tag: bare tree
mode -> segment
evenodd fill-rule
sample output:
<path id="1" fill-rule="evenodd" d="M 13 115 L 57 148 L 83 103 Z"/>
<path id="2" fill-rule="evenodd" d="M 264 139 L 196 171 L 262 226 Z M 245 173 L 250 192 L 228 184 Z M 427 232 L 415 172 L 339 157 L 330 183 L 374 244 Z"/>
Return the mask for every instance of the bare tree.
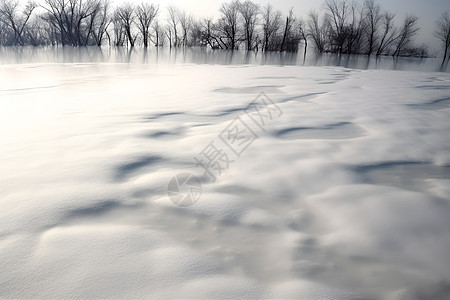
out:
<path id="1" fill-rule="evenodd" d="M 188 39 L 189 39 L 190 32 L 194 24 L 194 18 L 183 10 L 183 11 L 178 10 L 177 13 L 179 22 L 181 26 L 182 34 L 181 42 L 181 46 L 186 47 L 187 47 L 189 43 Z"/>
<path id="2" fill-rule="evenodd" d="M 267 4 L 263 9 L 262 15 L 263 37 L 263 47 L 264 51 L 270 51 L 280 49 L 276 45 L 276 40 L 278 36 L 281 26 L 281 11 L 275 11 L 271 4 Z"/>
<path id="3" fill-rule="evenodd" d="M 124 27 L 122 24 L 122 21 L 117 12 L 116 10 L 112 18 L 113 29 L 114 37 L 114 45 L 117 46 L 124 46 L 124 44 L 126 40 L 126 35 Z"/>
<path id="4" fill-rule="evenodd" d="M 151 36 L 152 41 L 155 45 L 157 47 L 163 46 L 164 44 L 164 31 L 163 27 L 159 24 L 158 20 L 155 20 L 153 23 L 152 27 L 154 34 L 152 38 Z"/>
<path id="5" fill-rule="evenodd" d="M 143 40 L 143 44 L 146 49 L 149 43 L 150 32 L 150 28 L 151 24 L 158 14 L 159 8 L 157 5 L 145 3 L 142 3 L 136 7 L 136 14 L 138 21 L 138 28 L 142 36 Z"/>
<path id="6" fill-rule="evenodd" d="M 166 25 L 163 30 L 164 33 L 169 43 L 169 47 L 172 48 L 173 44 L 173 34 L 172 29 L 170 25 Z"/>
<path id="7" fill-rule="evenodd" d="M 327 20 L 330 25 L 329 27 L 330 33 L 329 31 L 331 42 L 332 50 L 333 52 L 342 53 L 344 50 L 344 45 L 346 41 L 347 36 L 347 32 L 346 23 L 348 17 L 349 11 L 349 5 L 347 0 L 325 0 L 324 5 Z"/>
<path id="8" fill-rule="evenodd" d="M 78 7 L 80 8 L 78 21 L 76 26 L 77 44 L 78 45 L 84 46 L 96 44 L 98 43 L 92 41 L 96 38 L 91 38 L 94 34 L 97 24 L 97 20 L 101 14 L 103 4 L 103 0 L 88 0 L 86 1 L 78 0 Z"/>
<path id="9" fill-rule="evenodd" d="M 450 10 L 444 12 L 436 23 L 436 29 L 434 33 L 435 37 L 436 37 L 441 40 L 444 48 L 444 54 L 443 61 L 444 63 L 447 58 L 447 54 L 449 53 L 450 45 Z M 450 53 L 448 57 L 450 58 Z"/>
<path id="10" fill-rule="evenodd" d="M 54 31 L 52 35 L 54 40 L 51 42 L 56 44 L 60 43 L 63 45 L 69 44 L 70 39 L 67 27 L 67 22 L 69 19 L 66 14 L 66 5 L 63 1 L 49 0 L 45 0 L 41 6 L 47 11 L 42 17 L 49 25 L 50 28 L 53 28 Z"/>
<path id="11" fill-rule="evenodd" d="M 239 7 L 239 11 L 243 19 L 244 35 L 245 35 L 246 45 L 247 50 L 252 50 L 254 46 L 255 42 L 255 30 L 258 19 L 260 9 L 259 5 L 250 0 L 245 0 L 244 2 L 240 3 Z"/>
<path id="12" fill-rule="evenodd" d="M 118 25 L 122 27 L 125 33 L 128 42 L 130 46 L 130 47 L 134 47 L 137 36 L 137 35 L 134 31 L 134 25 L 136 16 L 134 11 L 134 7 L 131 3 L 126 3 L 116 8 L 116 17 L 119 23 Z"/>
<path id="13" fill-rule="evenodd" d="M 102 44 L 103 38 L 105 34 L 107 35 L 109 40 L 110 40 L 107 30 L 108 27 L 111 22 L 110 13 L 110 1 L 108 0 L 101 0 L 100 2 L 100 6 L 99 13 L 96 19 L 96 24 L 95 28 L 93 32 L 94 38 L 97 46 L 101 46 Z"/>
<path id="14" fill-rule="evenodd" d="M 238 16 L 240 3 L 239 0 L 235 0 L 228 3 L 223 3 L 219 11 L 222 15 L 219 21 L 219 26 L 220 34 L 219 38 L 221 42 L 225 47 L 227 49 L 233 50 L 237 49 L 238 35 Z M 226 41 L 223 40 L 226 39 Z"/>
<path id="15" fill-rule="evenodd" d="M 269 3 L 261 9 L 257 0 L 226 0 L 219 9 L 220 17 L 216 20 L 206 18 L 198 20 L 188 13 L 171 6 L 167 9 L 167 20 L 162 24 L 156 22 L 159 10 L 157 5 L 145 3 L 135 5 L 128 3 L 120 4 L 113 11 L 112 0 L 40 0 L 40 9 L 35 9 L 37 5 L 32 2 L 22 5 L 18 2 L 34 0 L 0 0 L 0 45 L 63 45 L 78 46 L 95 45 L 100 46 L 108 39 L 110 44 L 119 46 L 128 45 L 132 47 L 141 42 L 145 48 L 152 43 L 159 47 L 166 42 L 172 47 L 189 47 L 198 45 L 233 50 L 241 47 L 250 50 L 279 51 L 297 51 L 299 46 L 304 44 L 305 54 L 309 41 L 318 52 L 380 54 L 427 56 L 427 49 L 423 46 L 414 46 L 412 42 L 418 30 L 417 17 L 407 16 L 398 28 L 394 26 L 394 15 L 381 10 L 378 0 L 365 0 L 362 6 L 357 5 L 355 0 L 323 0 L 323 13 L 310 12 L 304 21 L 295 17 L 292 8 L 283 20 L 282 14 Z M 449 58 L 450 36 L 449 29 L 450 11 L 443 14 L 436 24 L 435 36 L 444 43 L 444 59 Z"/>
<path id="16" fill-rule="evenodd" d="M 365 54 L 370 55 L 375 51 L 376 45 L 378 42 L 379 37 L 378 35 L 382 17 L 381 12 L 381 7 L 377 4 L 376 0 L 366 0 L 363 7 L 364 27 L 363 31 L 367 42 L 367 46 Z"/>
<path id="17" fill-rule="evenodd" d="M 90 8 L 92 12 L 87 16 L 85 23 L 85 32 L 84 45 L 94 45 L 101 46 L 105 33 L 108 37 L 107 28 L 111 22 L 110 18 L 109 13 L 110 4 L 109 0 L 97 0 L 95 1 L 91 1 L 92 4 Z"/>
<path id="18" fill-rule="evenodd" d="M 215 27 L 212 19 L 210 18 L 204 18 L 200 21 L 201 35 L 201 44 L 205 46 L 208 45 L 213 49 L 220 48 L 222 48 L 215 35 L 214 28 Z"/>
<path id="19" fill-rule="evenodd" d="M 296 21 L 295 16 L 294 18 L 293 8 L 291 8 L 288 13 L 286 17 L 286 19 L 284 27 L 284 31 L 280 47 L 280 51 L 285 51 L 289 49 L 288 44 L 293 37 L 293 28 Z"/>
<path id="20" fill-rule="evenodd" d="M 307 48 L 308 44 L 307 37 L 308 35 L 305 23 L 302 18 L 297 21 L 298 33 L 299 37 L 303 40 L 304 44 L 304 57 L 306 57 Z"/>
<path id="21" fill-rule="evenodd" d="M 168 27 L 166 31 L 166 35 L 170 35 L 168 36 L 170 43 L 171 48 L 173 43 L 173 47 L 177 47 L 179 42 L 178 33 L 178 28 L 179 20 L 178 15 L 179 17 L 178 9 L 173 6 L 169 6 L 168 9 L 169 18 L 168 21 Z"/>
<path id="22" fill-rule="evenodd" d="M 397 45 L 395 50 L 393 54 L 393 56 L 399 56 L 404 48 L 408 47 L 412 41 L 412 37 L 420 30 L 417 26 L 417 22 L 418 18 L 414 16 L 407 15 L 404 20 L 403 25 L 397 38 Z"/>
<path id="23" fill-rule="evenodd" d="M 394 41 L 397 34 L 397 30 L 394 25 L 394 19 L 395 15 L 388 12 L 385 12 L 382 16 L 382 23 L 383 33 L 376 52 L 376 56 L 383 54 Z"/>
<path id="24" fill-rule="evenodd" d="M 101 8 L 100 0 L 89 0 L 85 1 L 79 0 L 43 0 L 42 8 L 46 11 L 42 17 L 51 27 L 55 28 L 55 35 L 56 43 L 60 43 L 63 45 L 80 46 L 88 44 L 92 31 L 92 25 L 94 24 L 95 16 Z"/>
<path id="25" fill-rule="evenodd" d="M 317 52 L 322 53 L 326 50 L 326 34 L 328 31 L 328 27 L 327 19 L 325 19 L 322 23 L 320 22 L 318 13 L 314 11 L 310 11 L 308 15 L 309 20 L 308 23 L 308 34 L 312 39 L 314 43 L 314 46 Z"/>
<path id="26" fill-rule="evenodd" d="M 9 40 L 6 44 L 9 45 L 23 45 L 22 37 L 25 30 L 28 22 L 33 11 L 37 5 L 33 2 L 28 2 L 25 7 L 23 11 L 19 14 L 19 2 L 16 0 L 4 0 L 0 2 L 0 21 L 4 24 L 6 28 L 10 27 L 9 28 L 12 32 L 11 36 Z"/>
<path id="27" fill-rule="evenodd" d="M 349 54 L 356 53 L 361 53 L 362 35 L 364 24 L 363 18 L 364 19 L 362 10 L 359 9 L 355 1 L 350 6 L 350 15 L 348 23 L 344 28 L 345 38 L 345 53 Z"/>
<path id="28" fill-rule="evenodd" d="M 193 16 L 190 16 L 190 20 L 189 33 L 187 40 L 187 46 L 191 47 L 192 46 L 196 46 L 201 45 L 199 46 L 204 46 L 203 41 L 203 34 L 201 22 L 196 20 Z"/>
<path id="29" fill-rule="evenodd" d="M 423 43 L 418 47 L 416 49 L 416 53 L 414 53 L 422 58 L 428 57 L 428 46 L 424 43 Z"/>
<path id="30" fill-rule="evenodd" d="M 50 42 L 53 38 L 52 36 L 54 29 L 49 27 L 48 24 L 43 21 L 38 15 L 35 15 L 30 19 L 28 24 L 24 30 L 22 38 L 22 44 L 25 45 L 37 46 L 42 45 L 50 44 Z"/>

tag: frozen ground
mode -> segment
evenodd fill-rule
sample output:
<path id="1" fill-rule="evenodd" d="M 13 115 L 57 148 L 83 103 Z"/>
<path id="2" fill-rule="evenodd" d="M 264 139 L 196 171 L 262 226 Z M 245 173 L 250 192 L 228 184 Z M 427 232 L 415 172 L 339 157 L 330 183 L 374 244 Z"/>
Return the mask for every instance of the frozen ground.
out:
<path id="1" fill-rule="evenodd" d="M 331 67 L 208 65 L 184 64 L 45 63 L 0 65 L 0 298 L 140 298 L 144 297 L 350 299 L 448 299 L 450 292 L 450 74 L 377 70 L 365 71 Z M 242 117 L 259 137 L 238 157 L 229 151 L 230 165 L 214 182 L 197 167 L 194 159 L 213 141 L 227 150 L 218 137 L 237 116 Z M 195 205 L 180 209 L 169 200 L 167 189 L 170 179 L 182 171 L 197 174 L 202 180 L 202 195 Z M 264 92 L 280 108 L 262 130 L 245 118 L 244 111 L 260 92 Z"/>

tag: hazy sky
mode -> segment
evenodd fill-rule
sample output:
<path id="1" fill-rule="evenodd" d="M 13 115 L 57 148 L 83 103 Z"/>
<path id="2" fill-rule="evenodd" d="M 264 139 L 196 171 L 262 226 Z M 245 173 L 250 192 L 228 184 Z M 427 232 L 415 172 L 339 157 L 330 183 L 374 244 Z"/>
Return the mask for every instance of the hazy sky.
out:
<path id="1" fill-rule="evenodd" d="M 432 48 L 436 49 L 440 47 L 438 40 L 433 35 L 435 22 L 440 15 L 446 10 L 450 9 L 450 1 L 448 0 L 390 0 L 378 0 L 383 8 L 397 14 L 397 22 L 401 22 L 402 18 L 408 13 L 418 16 L 421 29 L 417 38 L 418 43 L 426 42 Z M 161 16 L 165 16 L 165 6 L 172 5 L 181 8 L 197 16 L 207 16 L 216 17 L 219 15 L 218 10 L 222 3 L 228 1 L 220 0 L 143 0 L 151 3 L 156 3 L 160 4 L 161 12 Z M 297 16 L 305 17 L 306 13 L 311 9 L 320 10 L 322 1 L 306 0 L 279 0 L 275 1 L 259 0 L 253 0 L 263 6 L 269 2 L 284 13 L 288 11 L 290 7 L 294 7 Z M 142 0 L 131 0 L 129 1 L 140 3 Z M 123 2 L 122 0 L 115 0 L 116 4 Z M 364 0 L 355 0 L 356 2 L 363 3 Z"/>

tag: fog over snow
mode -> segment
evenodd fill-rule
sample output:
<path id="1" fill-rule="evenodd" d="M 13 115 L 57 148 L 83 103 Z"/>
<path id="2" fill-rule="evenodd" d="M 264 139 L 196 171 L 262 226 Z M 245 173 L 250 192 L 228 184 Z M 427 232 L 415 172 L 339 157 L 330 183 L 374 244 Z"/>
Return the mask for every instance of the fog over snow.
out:
<path id="1" fill-rule="evenodd" d="M 246 298 L 347 299 L 449 299 L 450 291 L 450 73 L 380 70 L 362 70 L 337 67 L 168 63 L 41 63 L 0 64 L 0 298 Z M 179 173 L 192 173 L 202 181 L 201 195 L 193 206 L 179 208 L 169 199 L 168 188 L 169 181 Z M 212 142 L 228 154 L 229 164 L 213 181 L 194 160 Z M 238 155 L 229 150 L 219 136 L 236 120 L 242 120 L 257 137 Z M 248 117 L 254 103 L 264 98 L 272 114 L 260 127 Z"/>

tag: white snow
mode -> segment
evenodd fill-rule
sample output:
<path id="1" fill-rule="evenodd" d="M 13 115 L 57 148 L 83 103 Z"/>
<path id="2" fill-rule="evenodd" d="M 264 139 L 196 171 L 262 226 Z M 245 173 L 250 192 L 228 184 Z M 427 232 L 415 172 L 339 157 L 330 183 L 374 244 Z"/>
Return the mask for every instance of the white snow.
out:
<path id="1" fill-rule="evenodd" d="M 450 73 L 377 70 L 355 70 L 336 67 L 323 67 L 234 65 L 85 63 L 0 64 L 0 298 L 246 298 L 351 299 L 413 299 L 425 295 L 448 295 L 450 290 L 450 109 Z M 229 152 L 232 163 L 214 182 L 202 174 L 194 159 L 211 141 L 219 141 L 219 135 L 238 115 L 248 122 L 243 111 L 263 91 L 284 113 L 268 122 L 263 131 L 251 125 L 259 137 L 238 157 Z M 176 207 L 167 196 L 167 186 L 172 176 L 188 171 L 202 178 L 202 196 L 195 205 L 185 208 Z"/>

